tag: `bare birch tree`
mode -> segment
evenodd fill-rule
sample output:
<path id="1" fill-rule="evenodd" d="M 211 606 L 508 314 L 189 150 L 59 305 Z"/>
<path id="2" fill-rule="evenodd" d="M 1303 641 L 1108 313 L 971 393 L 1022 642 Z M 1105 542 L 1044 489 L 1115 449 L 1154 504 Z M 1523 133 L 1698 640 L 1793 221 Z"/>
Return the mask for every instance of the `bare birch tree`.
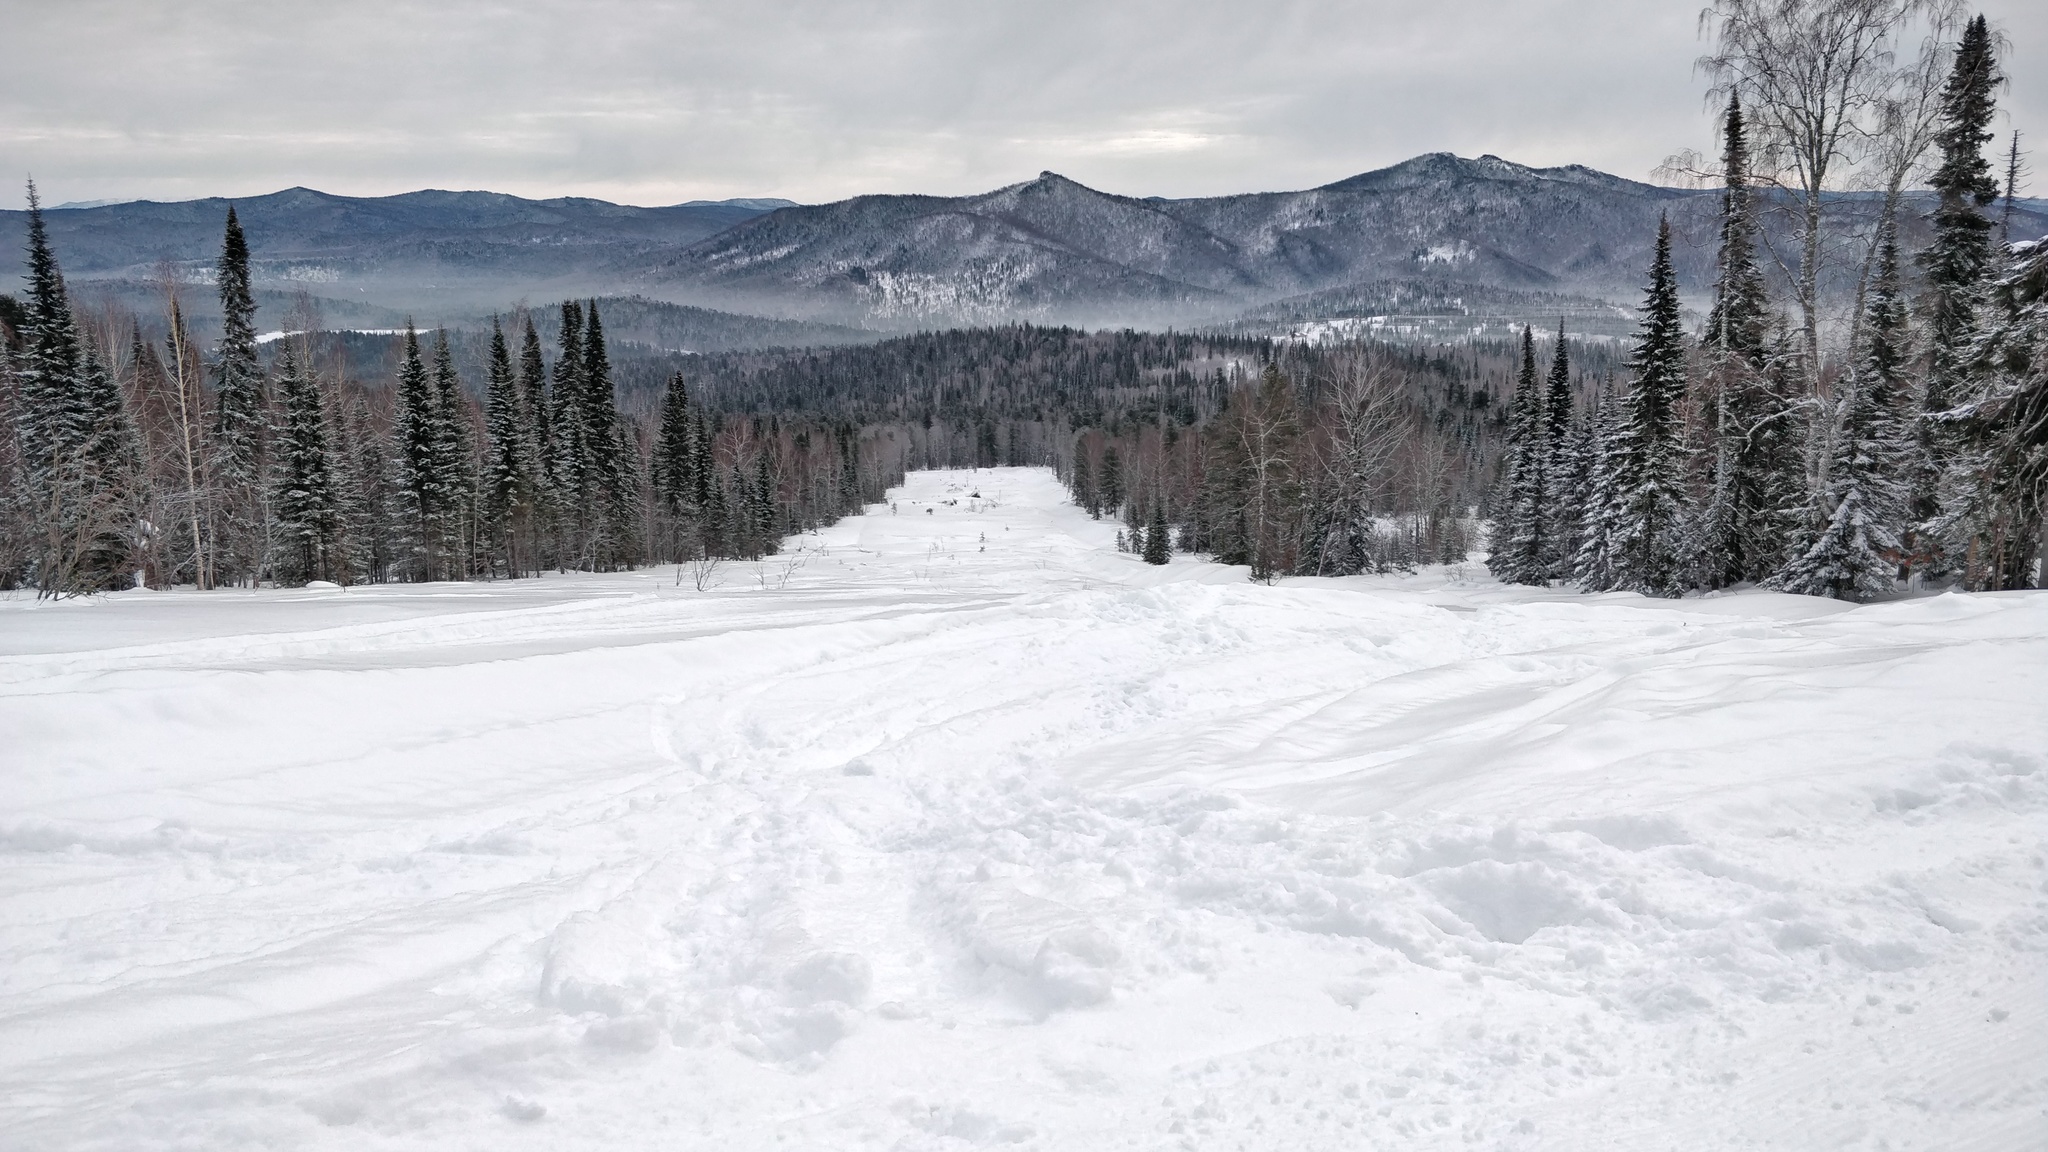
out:
<path id="1" fill-rule="evenodd" d="M 1806 391 L 1816 393 L 1819 384 L 1822 265 L 1827 256 L 1825 198 L 1841 188 L 1887 130 L 1904 132 L 1928 110 L 1901 94 L 1915 86 L 1901 81 L 1939 62 L 1922 59 L 1906 71 L 1894 68 L 1897 41 L 1914 17 L 1932 13 L 1936 24 L 1945 19 L 1950 0 L 1716 0 L 1700 14 L 1702 32 L 1714 36 L 1715 48 L 1698 63 L 1716 81 L 1709 97 L 1718 103 L 1734 92 L 1751 118 L 1753 177 L 1788 194 L 1795 217 L 1796 257 L 1786 269 L 1799 313 Z M 1899 146 L 1890 159 L 1905 177 L 1927 145 Z"/>

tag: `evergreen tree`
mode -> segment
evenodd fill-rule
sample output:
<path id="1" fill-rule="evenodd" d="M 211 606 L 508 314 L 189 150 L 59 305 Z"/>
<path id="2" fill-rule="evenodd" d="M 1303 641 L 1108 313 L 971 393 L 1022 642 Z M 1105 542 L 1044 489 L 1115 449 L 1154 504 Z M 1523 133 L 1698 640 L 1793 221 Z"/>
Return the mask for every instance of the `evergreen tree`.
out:
<path id="1" fill-rule="evenodd" d="M 1685 387 L 1685 352 L 1679 300 L 1671 258 L 1671 240 L 1668 218 L 1661 221 L 1639 333 L 1630 366 L 1634 380 L 1626 401 L 1627 431 L 1620 462 L 1620 514 L 1616 543 L 1619 586 L 1653 595 L 1673 596 L 1682 591 L 1679 532 L 1684 503 L 1679 407 Z"/>
<path id="2" fill-rule="evenodd" d="M 758 554 L 771 555 L 780 550 L 782 530 L 779 502 L 767 452 L 762 452 L 756 459 L 753 489 L 755 507 L 754 518 L 758 526 L 758 536 L 755 550 Z"/>
<path id="3" fill-rule="evenodd" d="M 669 514 L 679 516 L 693 504 L 695 491 L 694 462 L 694 443 L 688 393 L 682 374 L 676 371 L 669 380 L 663 398 L 661 418 L 652 460 L 653 484 L 661 505 Z"/>
<path id="4" fill-rule="evenodd" d="M 215 423 L 213 431 L 213 469 L 226 516 L 225 537 L 221 558 L 230 578 L 254 583 L 259 577 L 264 529 L 263 473 L 265 398 L 255 336 L 255 305 L 250 281 L 249 250 L 234 209 L 230 205 L 216 277 L 223 318 L 223 337 L 217 353 L 215 373 Z"/>
<path id="5" fill-rule="evenodd" d="M 1715 284 L 1703 337 L 1705 395 L 1700 406 L 1706 418 L 1707 452 L 1706 498 L 1688 533 L 1690 578 L 1708 588 L 1761 577 L 1764 563 L 1775 561 L 1778 542 L 1778 466 L 1771 422 L 1784 420 L 1783 406 L 1765 378 L 1767 336 L 1770 323 L 1768 292 L 1755 252 L 1757 232 L 1749 173 L 1748 135 L 1739 99 L 1732 95 L 1723 121 L 1724 177 Z"/>
<path id="6" fill-rule="evenodd" d="M 591 511 L 592 539 L 588 549 L 592 568 L 611 570 L 630 562 L 637 518 L 637 453 L 623 436 L 617 412 L 607 344 L 595 299 L 588 302 L 582 347 L 584 362 L 582 377 L 586 392 L 583 405 L 585 454 L 583 460 L 586 495 Z"/>
<path id="7" fill-rule="evenodd" d="M 29 183 L 29 295 L 20 311 L 21 349 L 16 364 L 15 430 L 22 471 L 21 508 L 2 510 L 24 527 L 39 594 L 55 597 L 130 587 L 133 533 L 139 508 L 141 478 L 139 445 L 119 389 L 95 347 L 78 330 L 58 263 L 49 242 L 35 186 Z"/>
<path id="8" fill-rule="evenodd" d="M 1152 503 L 1152 513 L 1146 528 L 1142 554 L 1146 563 L 1154 565 L 1166 565 L 1170 559 L 1171 549 L 1168 524 L 1163 502 L 1155 499 Z"/>
<path id="9" fill-rule="evenodd" d="M 1811 544 L 1768 584 L 1788 592 L 1864 601 L 1893 592 L 1909 490 L 1907 470 L 1914 450 L 1908 415 L 1907 318 L 1899 280 L 1895 231 L 1890 217 L 1881 223 L 1875 276 L 1867 297 L 1862 334 L 1866 344 L 1853 370 L 1837 391 L 1835 419 L 1823 479 L 1808 517 L 1814 525 Z"/>
<path id="10" fill-rule="evenodd" d="M 2019 133 L 2015 130 L 2011 135 L 2009 148 L 1999 233 L 2000 244 L 2011 243 L 2011 221 L 2023 170 Z"/>
<path id="11" fill-rule="evenodd" d="M 643 491 L 646 481 L 639 442 L 635 432 L 622 420 L 615 424 L 612 447 L 615 464 L 615 493 L 611 511 L 612 517 L 613 565 L 630 568 L 641 561 L 645 553 L 640 529 L 646 509 Z"/>
<path id="12" fill-rule="evenodd" d="M 1092 518 L 1100 518 L 1098 499 L 1093 474 L 1085 444 L 1078 441 L 1074 447 L 1070 484 L 1076 504 L 1088 512 Z"/>
<path id="13" fill-rule="evenodd" d="M 422 360 L 415 330 L 408 321 L 399 371 L 394 424 L 395 511 L 410 558 L 408 575 L 415 580 L 441 580 L 446 572 L 446 524 L 454 495 L 446 485 L 446 434 L 443 430 L 438 395 Z"/>
<path id="14" fill-rule="evenodd" d="M 583 406 L 586 446 L 585 467 L 592 472 L 601 496 L 609 497 L 616 488 L 615 458 L 609 450 L 617 417 L 607 345 L 595 299 L 588 303 L 582 348 L 584 359 L 582 379 L 586 391 Z"/>
<path id="15" fill-rule="evenodd" d="M 1706 348 L 1751 366 L 1760 365 L 1770 318 L 1768 292 L 1755 252 L 1757 233 L 1749 171 L 1750 159 L 1747 131 L 1738 96 L 1732 94 L 1723 121 L 1723 182 L 1715 281 L 1703 341 Z"/>
<path id="16" fill-rule="evenodd" d="M 1101 460 L 1101 468 L 1098 483 L 1098 498 L 1102 514 L 1116 517 L 1122 514 L 1126 498 L 1122 459 L 1115 446 L 1111 445 L 1104 450 Z"/>
<path id="17" fill-rule="evenodd" d="M 1542 457 L 1542 521 L 1541 560 L 1543 580 L 1569 580 L 1577 546 L 1578 512 L 1572 498 L 1579 468 L 1573 411 L 1574 401 L 1566 336 L 1562 318 L 1545 391 Z"/>
<path id="18" fill-rule="evenodd" d="M 273 502 L 276 512 L 278 561 L 275 568 L 281 582 L 302 583 L 314 579 L 337 580 L 344 574 L 343 553 L 344 519 L 330 461 L 325 419 L 318 385 L 302 369 L 290 340 L 285 340 L 277 361 L 277 383 L 282 419 Z"/>
<path id="19" fill-rule="evenodd" d="M 1488 558 L 1488 569 L 1505 582 L 1540 585 L 1545 579 L 1544 470 L 1548 423 L 1545 391 L 1538 381 L 1532 329 L 1525 325 L 1521 343 L 1521 365 L 1511 406 L 1495 532 L 1496 543 Z"/>
<path id="20" fill-rule="evenodd" d="M 362 573 L 372 582 L 388 579 L 398 551 L 393 532 L 395 499 L 389 483 L 390 469 L 384 436 L 379 434 L 372 420 L 367 401 L 359 395 L 345 407 L 339 424 L 340 438 L 339 502 L 343 517 L 347 570 Z"/>
<path id="21" fill-rule="evenodd" d="M 591 514 L 590 484 L 593 478 L 587 464 L 587 453 L 582 310 L 580 304 L 567 300 L 562 306 L 557 356 L 554 368 L 551 427 L 552 471 L 561 538 L 556 548 L 561 565 L 587 566 L 590 562 L 586 554 Z"/>
<path id="22" fill-rule="evenodd" d="M 1923 410 L 1932 418 L 1951 407 L 1965 388 L 1965 368 L 1976 333 L 1975 315 L 1994 264 L 1993 223 L 1984 212 L 2000 190 L 1982 147 L 1990 141 L 1995 87 L 2002 81 L 1987 23 L 1981 14 L 1967 24 L 1941 97 L 1941 120 L 1935 138 L 1942 160 L 1928 183 L 1939 196 L 1931 218 L 1933 237 L 1921 258 L 1930 300 L 1927 319 L 1928 357 Z M 1932 519 L 1941 473 L 1949 467 L 1954 446 L 1942 433 L 1950 425 L 1930 418 L 1924 425 L 1926 463 L 1916 486 L 1915 514 Z"/>
<path id="23" fill-rule="evenodd" d="M 2010 266 L 1991 287 L 1981 318 L 1980 336 L 1965 374 L 1970 386 L 1959 404 L 1942 418 L 1954 431 L 1959 448 L 1951 469 L 1949 501 L 1952 537 L 1968 541 L 1961 565 L 1964 584 L 1970 589 L 2011 590 L 2048 584 L 2048 550 L 2044 550 L 2043 508 L 2048 502 L 2048 239 L 2014 245 Z"/>
<path id="24" fill-rule="evenodd" d="M 865 491 L 861 483 L 860 456 L 855 429 L 842 425 L 834 434 L 839 448 L 839 468 L 838 472 L 840 488 L 837 511 L 856 513 L 862 510 L 865 504 Z"/>
<path id="25" fill-rule="evenodd" d="M 534 565 L 523 546 L 533 521 L 539 482 L 531 470 L 537 457 L 530 440 L 524 383 L 515 377 L 506 340 L 498 320 L 494 316 L 488 362 L 486 434 L 489 447 L 485 465 L 483 517 L 496 550 L 502 555 L 508 576 L 517 576 Z"/>
<path id="26" fill-rule="evenodd" d="M 1589 428 L 1587 462 L 1577 500 L 1584 511 L 1581 545 L 1574 559 L 1574 578 L 1586 591 L 1605 591 L 1617 587 L 1622 581 L 1620 538 L 1624 509 L 1624 466 L 1628 426 L 1623 403 L 1610 380 L 1604 383 L 1597 413 Z"/>
<path id="27" fill-rule="evenodd" d="M 28 184 L 29 222 L 29 290 L 23 311 L 22 349 L 16 361 L 18 400 L 15 416 L 27 480 L 27 497 L 38 510 L 50 501 L 49 485 L 66 462 L 75 460 L 87 440 L 89 426 L 81 396 L 82 343 L 59 267 L 48 239 L 35 184 Z"/>
<path id="28" fill-rule="evenodd" d="M 1571 422 L 1556 472 L 1556 488 L 1560 527 L 1556 535 L 1559 552 L 1558 580 L 1581 583 L 1580 558 L 1586 547 L 1590 532 L 1597 519 L 1594 506 L 1590 503 L 1600 421 L 1597 409 L 1583 414 Z"/>
<path id="29" fill-rule="evenodd" d="M 445 499 L 442 514 L 443 548 L 449 563 L 450 578 L 466 579 L 471 571 L 477 524 L 473 429 L 458 373 L 455 368 L 445 329 L 437 329 L 434 353 L 434 468 Z"/>
<path id="30" fill-rule="evenodd" d="M 713 448 L 716 432 L 713 419 L 708 412 L 698 410 L 693 413 L 690 462 L 689 466 L 692 483 L 692 505 L 701 512 L 709 506 L 717 481 L 714 465 Z"/>
<path id="31" fill-rule="evenodd" d="M 79 405 L 86 432 L 77 475 L 78 520 L 74 521 L 70 539 L 78 551 L 73 560 L 73 585 L 83 590 L 108 591 L 133 587 L 138 554 L 137 528 L 142 516 L 143 469 L 137 431 L 120 388 L 92 340 L 82 341 Z"/>
<path id="32" fill-rule="evenodd" d="M 732 513 L 725 473 L 721 468 L 708 478 L 707 489 L 708 494 L 704 507 L 702 537 L 703 555 L 729 557 L 736 556 L 738 551 L 734 538 Z"/>

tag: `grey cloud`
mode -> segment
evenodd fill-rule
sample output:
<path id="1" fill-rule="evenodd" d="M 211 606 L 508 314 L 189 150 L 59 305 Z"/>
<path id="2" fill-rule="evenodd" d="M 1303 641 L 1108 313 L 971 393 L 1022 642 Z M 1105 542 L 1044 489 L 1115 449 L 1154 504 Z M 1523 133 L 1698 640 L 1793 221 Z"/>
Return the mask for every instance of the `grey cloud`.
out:
<path id="1" fill-rule="evenodd" d="M 817 201 L 872 191 L 973 192 L 1049 169 L 1116 192 L 1178 196 L 1311 186 L 1428 151 L 1492 152 L 1530 164 L 1580 162 L 1641 179 L 1669 152 L 1707 142 L 1693 4 L 1628 0 L 1448 0 L 1433 4 L 1304 0 L 1264 4 L 1215 2 L 835 3 L 800 0 L 728 3 L 283 0 L 179 3 L 0 1 L 0 172 L 35 173 L 51 200 L 256 194 L 299 183 L 341 193 L 382 194 L 429 186 L 487 188 L 535 196 L 578 194 L 644 204 L 754 194 Z M 2012 39 L 2018 65 L 2006 102 L 2023 132 L 2047 131 L 2048 16 L 2022 0 L 1986 5 Z M 20 202 L 10 179 L 0 204 Z"/>

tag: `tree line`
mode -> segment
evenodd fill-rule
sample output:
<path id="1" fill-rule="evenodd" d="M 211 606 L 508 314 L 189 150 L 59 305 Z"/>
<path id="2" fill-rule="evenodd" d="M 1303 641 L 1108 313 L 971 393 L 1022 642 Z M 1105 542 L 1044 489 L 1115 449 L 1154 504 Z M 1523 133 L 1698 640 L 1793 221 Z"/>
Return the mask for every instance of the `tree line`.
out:
<path id="1" fill-rule="evenodd" d="M 492 325 L 480 397 L 458 373 L 445 330 L 404 332 L 395 379 L 384 384 L 316 370 L 312 328 L 281 336 L 266 367 L 255 325 L 247 240 L 231 207 L 215 277 L 223 314 L 222 337 L 209 354 L 194 342 L 174 284 L 165 278 L 165 339 L 147 339 L 134 315 L 84 315 L 70 298 L 31 183 L 27 293 L 0 297 L 0 588 L 31 586 L 50 596 L 147 587 L 453 580 L 530 575 L 547 569 L 608 571 L 661 561 L 765 556 L 787 537 L 857 511 L 900 481 L 903 455 L 890 428 L 719 413 L 694 400 L 679 374 L 666 384 L 658 420 L 619 411 L 602 318 L 595 304 L 563 303 L 551 357 L 529 315 Z"/>
<path id="2" fill-rule="evenodd" d="M 1473 542 L 1505 436 L 1503 414 L 1493 399 L 1508 391 L 1513 349 L 1491 342 L 1422 348 L 1378 344 L 1325 346 L 1215 333 L 1099 331 L 1017 324 L 920 334 L 867 345 L 801 352 L 735 352 L 700 358 L 697 379 L 724 404 L 770 412 L 809 411 L 855 421 L 887 421 L 908 431 L 908 467 L 1050 465 L 1091 515 L 1122 520 L 1125 547 L 1163 563 L 1172 550 L 1197 551 L 1249 566 L 1260 579 L 1293 573 L 1335 575 L 1463 559 Z M 1572 389 L 1591 390 L 1587 369 L 1609 372 L 1618 364 L 1606 343 L 1578 344 L 1582 366 L 1569 377 Z"/>

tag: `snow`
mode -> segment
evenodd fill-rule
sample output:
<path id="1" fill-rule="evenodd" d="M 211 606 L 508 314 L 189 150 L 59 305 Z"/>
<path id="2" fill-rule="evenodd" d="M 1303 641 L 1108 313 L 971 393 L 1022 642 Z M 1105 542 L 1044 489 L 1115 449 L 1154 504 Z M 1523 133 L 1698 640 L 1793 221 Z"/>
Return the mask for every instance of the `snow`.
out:
<path id="1" fill-rule="evenodd" d="M 87 602 L 0 601 L 0 1134 L 0 1147 L 73 1149 L 1100 1148 L 2025 1148 L 2048 1138 L 2048 594 L 1950 595 L 1863 607 L 1758 592 L 1673 602 L 1504 588 L 1470 568 L 1266 587 L 1191 557 L 1155 569 L 1112 549 L 1115 525 L 1086 520 L 1042 471 L 915 473 L 889 506 L 802 540 L 794 556 L 727 566 L 703 593 L 672 570 L 488 584 L 116 595 Z"/>
<path id="2" fill-rule="evenodd" d="M 306 333 L 299 331 L 275 330 L 257 334 L 254 341 L 259 345 L 268 344 L 287 337 L 305 335 Z M 399 335 L 405 333 L 405 329 L 383 328 L 385 329 L 340 329 L 334 331 L 363 335 Z M 425 329 L 423 334 L 431 334 L 435 329 Z"/>

